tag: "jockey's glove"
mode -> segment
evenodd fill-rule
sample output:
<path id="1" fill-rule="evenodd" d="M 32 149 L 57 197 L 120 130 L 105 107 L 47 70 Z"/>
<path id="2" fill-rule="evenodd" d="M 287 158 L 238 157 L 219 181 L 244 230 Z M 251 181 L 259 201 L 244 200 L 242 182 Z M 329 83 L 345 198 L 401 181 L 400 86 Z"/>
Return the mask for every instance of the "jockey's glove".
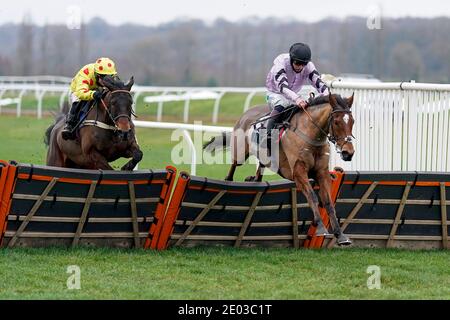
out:
<path id="1" fill-rule="evenodd" d="M 103 94 L 103 90 L 101 89 L 96 89 L 94 92 L 93 96 L 94 100 L 100 100 L 102 98 Z"/>
<path id="2" fill-rule="evenodd" d="M 308 102 L 299 97 L 295 102 L 297 105 L 298 106 L 302 108 L 307 108 L 308 104 Z"/>

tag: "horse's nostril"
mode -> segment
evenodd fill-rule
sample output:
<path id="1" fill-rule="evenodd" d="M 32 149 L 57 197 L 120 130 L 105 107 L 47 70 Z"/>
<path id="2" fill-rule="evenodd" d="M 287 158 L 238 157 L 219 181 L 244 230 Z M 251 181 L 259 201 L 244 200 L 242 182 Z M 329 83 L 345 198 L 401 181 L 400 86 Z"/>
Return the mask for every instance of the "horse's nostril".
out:
<path id="1" fill-rule="evenodd" d="M 342 159 L 345 161 L 351 161 L 353 154 L 351 154 L 347 151 L 342 151 L 341 154 Z"/>

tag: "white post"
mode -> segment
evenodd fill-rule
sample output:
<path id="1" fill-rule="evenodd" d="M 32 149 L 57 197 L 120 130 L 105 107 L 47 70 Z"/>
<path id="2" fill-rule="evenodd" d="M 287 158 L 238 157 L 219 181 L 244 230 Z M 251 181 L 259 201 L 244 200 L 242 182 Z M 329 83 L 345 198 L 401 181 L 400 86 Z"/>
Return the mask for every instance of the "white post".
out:
<path id="1" fill-rule="evenodd" d="M 186 98 L 184 106 L 184 114 L 183 119 L 184 123 L 188 123 L 189 113 L 190 97 L 188 92 L 186 92 Z"/>
<path id="2" fill-rule="evenodd" d="M 62 91 L 59 102 L 59 108 L 61 112 L 63 110 L 65 97 L 66 97 L 68 93 L 69 92 L 65 91 L 63 93 Z"/>
<path id="3" fill-rule="evenodd" d="M 22 89 L 20 93 L 18 99 L 20 100 L 17 103 L 16 116 L 18 119 L 21 115 L 21 110 L 23 95 L 25 94 L 26 90 L 27 89 Z"/>
<path id="4" fill-rule="evenodd" d="M 4 93 L 8 90 L 4 89 L 0 91 L 0 100 L 1 100 L 4 94 Z M 2 106 L 0 103 L 0 115 L 2 112 Z"/>
<path id="5" fill-rule="evenodd" d="M 183 133 L 184 137 L 186 140 L 189 147 L 189 149 L 191 153 L 191 170 L 190 174 L 192 175 L 196 175 L 196 161 L 197 163 L 196 156 L 196 152 L 194 144 L 188 131 L 187 130 L 183 130 Z"/>
<path id="6" fill-rule="evenodd" d="M 220 105 L 220 102 L 222 98 L 225 94 L 226 92 L 224 91 L 219 94 L 219 95 L 216 99 L 214 106 L 213 113 L 212 122 L 213 124 L 217 124 L 218 118 L 219 109 Z"/>
<path id="7" fill-rule="evenodd" d="M 37 94 L 38 101 L 37 110 L 37 118 L 40 119 L 42 118 L 42 101 L 44 96 L 46 92 L 47 91 L 43 90 L 38 93 Z"/>
<path id="8" fill-rule="evenodd" d="M 133 111 L 136 115 L 137 113 L 137 103 L 138 99 L 141 94 L 141 91 L 137 91 L 137 93 L 136 91 L 133 97 L 133 107 L 132 105 Z M 135 117 L 133 114 L 132 118 L 135 119 Z"/>
<path id="9" fill-rule="evenodd" d="M 162 121 L 163 102 L 162 98 L 161 101 L 158 102 L 157 117 L 157 121 L 160 122 Z M 167 95 L 168 91 L 166 89 L 164 92 L 163 90 L 162 96 L 163 96 Z"/>
<path id="10" fill-rule="evenodd" d="M 136 165 L 133 170 L 134 171 L 138 171 L 139 169 L 139 164 L 136 164 Z M 139 145 L 137 135 L 135 131 L 135 138 L 134 136 L 137 145 Z"/>
<path id="11" fill-rule="evenodd" d="M 258 91 L 253 91 L 249 93 L 247 97 L 244 105 L 244 108 L 243 112 L 246 112 L 249 108 L 250 103 L 253 97 L 257 92 Z"/>
<path id="12" fill-rule="evenodd" d="M 417 100 L 417 91 L 413 90 L 408 92 L 408 130 L 407 159 L 406 158 L 407 164 L 407 170 L 411 171 L 412 170 L 417 170 L 416 166 L 417 148 L 417 139 L 416 135 L 417 127 L 417 113 L 418 109 Z"/>

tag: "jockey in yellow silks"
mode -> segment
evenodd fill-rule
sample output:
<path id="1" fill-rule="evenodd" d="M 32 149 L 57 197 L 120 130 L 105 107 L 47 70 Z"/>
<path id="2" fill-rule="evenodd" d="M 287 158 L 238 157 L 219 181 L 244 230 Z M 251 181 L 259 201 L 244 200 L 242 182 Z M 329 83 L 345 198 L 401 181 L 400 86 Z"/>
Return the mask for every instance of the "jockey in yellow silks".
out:
<path id="1" fill-rule="evenodd" d="M 66 119 L 66 123 L 62 133 L 62 135 L 65 140 L 74 138 L 72 132 L 77 122 L 77 115 L 83 105 L 88 101 L 97 100 L 97 101 L 101 99 L 103 93 L 102 89 L 98 87 L 98 80 L 106 75 L 110 75 L 114 76 L 117 74 L 114 62 L 110 58 L 102 57 L 95 61 L 95 63 L 87 64 L 81 68 L 72 80 L 70 88 L 71 92 L 70 97 L 71 107 Z"/>

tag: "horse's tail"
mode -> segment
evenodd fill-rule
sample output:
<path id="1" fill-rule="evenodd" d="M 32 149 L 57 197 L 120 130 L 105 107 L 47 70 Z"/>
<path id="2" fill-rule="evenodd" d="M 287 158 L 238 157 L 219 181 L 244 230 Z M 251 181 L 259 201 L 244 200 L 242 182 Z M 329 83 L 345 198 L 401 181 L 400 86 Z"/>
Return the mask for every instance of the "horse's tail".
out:
<path id="1" fill-rule="evenodd" d="M 62 113 L 57 113 L 55 116 L 55 120 L 53 124 L 52 124 L 46 129 L 44 138 L 44 142 L 47 147 L 50 145 L 50 139 L 51 133 L 56 124 L 57 123 L 63 118 L 66 116 Z"/>
<path id="2" fill-rule="evenodd" d="M 230 145 L 231 132 L 221 132 L 223 133 L 219 136 L 212 137 L 211 140 L 203 145 L 203 150 L 204 150 L 211 153 L 221 149 L 224 150 L 229 149 Z"/>

